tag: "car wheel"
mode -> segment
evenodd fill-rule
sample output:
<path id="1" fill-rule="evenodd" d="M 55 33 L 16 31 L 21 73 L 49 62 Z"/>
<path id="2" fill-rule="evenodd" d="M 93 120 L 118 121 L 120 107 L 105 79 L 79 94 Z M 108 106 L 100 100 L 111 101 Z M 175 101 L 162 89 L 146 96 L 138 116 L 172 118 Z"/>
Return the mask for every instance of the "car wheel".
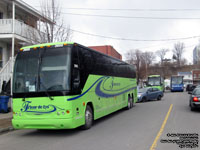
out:
<path id="1" fill-rule="evenodd" d="M 197 110 L 193 107 L 191 106 L 190 106 L 190 110 L 193 111 Z"/>
<path id="2" fill-rule="evenodd" d="M 143 97 L 141 101 L 144 102 L 146 102 L 147 101 L 146 97 Z"/>
<path id="3" fill-rule="evenodd" d="M 85 123 L 82 127 L 82 129 L 87 130 L 87 129 L 91 128 L 93 121 L 93 112 L 90 106 L 88 105 L 86 106 L 85 115 Z"/>
<path id="4" fill-rule="evenodd" d="M 161 95 L 158 95 L 157 100 L 161 100 Z"/>

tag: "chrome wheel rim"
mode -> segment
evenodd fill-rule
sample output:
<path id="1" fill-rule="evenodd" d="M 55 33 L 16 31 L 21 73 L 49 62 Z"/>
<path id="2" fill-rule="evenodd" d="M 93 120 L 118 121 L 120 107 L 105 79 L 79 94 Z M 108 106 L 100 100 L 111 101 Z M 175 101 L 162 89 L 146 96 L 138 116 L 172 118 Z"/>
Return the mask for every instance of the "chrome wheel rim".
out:
<path id="1" fill-rule="evenodd" d="M 92 122 L 92 115 L 90 111 L 88 110 L 86 110 L 85 116 L 86 124 L 91 124 Z"/>

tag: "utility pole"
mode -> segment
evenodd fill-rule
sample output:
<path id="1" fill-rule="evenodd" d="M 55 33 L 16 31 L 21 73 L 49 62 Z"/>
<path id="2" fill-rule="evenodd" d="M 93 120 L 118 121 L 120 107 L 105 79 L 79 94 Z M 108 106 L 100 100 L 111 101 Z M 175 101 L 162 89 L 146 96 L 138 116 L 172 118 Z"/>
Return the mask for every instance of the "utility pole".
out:
<path id="1" fill-rule="evenodd" d="M 15 41 L 15 1 L 13 0 L 12 3 L 12 46 L 11 61 L 11 72 L 10 76 L 11 78 L 11 83 L 10 81 L 11 87 L 10 85 L 11 89 L 11 95 L 13 95 L 13 89 L 12 91 L 13 87 L 13 75 L 14 61 L 14 55 Z M 11 109 L 12 107 L 12 97 L 11 99 Z"/>

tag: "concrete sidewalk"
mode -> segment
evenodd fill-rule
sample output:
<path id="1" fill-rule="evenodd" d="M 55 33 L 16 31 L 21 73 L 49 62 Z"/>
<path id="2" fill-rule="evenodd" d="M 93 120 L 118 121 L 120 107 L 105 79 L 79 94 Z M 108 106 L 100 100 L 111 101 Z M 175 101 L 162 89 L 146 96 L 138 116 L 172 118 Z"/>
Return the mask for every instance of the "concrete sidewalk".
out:
<path id="1" fill-rule="evenodd" d="M 0 134 L 5 133 L 3 132 L 7 132 L 13 130 L 12 123 L 11 125 L 12 116 L 12 112 L 8 112 L 10 113 L 0 113 Z"/>

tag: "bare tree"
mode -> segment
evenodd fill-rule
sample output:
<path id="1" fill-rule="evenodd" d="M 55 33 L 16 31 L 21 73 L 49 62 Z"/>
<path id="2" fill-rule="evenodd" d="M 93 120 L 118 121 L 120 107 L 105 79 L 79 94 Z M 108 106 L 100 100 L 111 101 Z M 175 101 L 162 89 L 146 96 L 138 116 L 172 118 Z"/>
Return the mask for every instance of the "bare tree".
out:
<path id="1" fill-rule="evenodd" d="M 52 20 L 53 24 L 48 22 L 40 22 L 38 25 L 40 29 L 40 31 L 42 31 L 47 34 L 47 38 L 42 38 L 47 42 L 53 42 L 70 41 L 72 37 L 72 30 L 70 30 L 70 26 L 68 25 L 66 28 L 65 26 L 63 18 L 61 16 L 61 8 L 58 0 L 43 0 L 41 3 L 41 11 L 43 15 L 44 16 Z"/>
<path id="2" fill-rule="evenodd" d="M 138 83 L 140 79 L 143 79 L 147 77 L 148 73 L 148 69 L 150 65 L 151 63 L 152 65 L 152 63 L 155 58 L 155 57 L 154 53 L 150 52 L 142 52 L 141 50 L 136 49 L 132 50 L 129 50 L 126 54 L 126 58 L 128 63 L 133 64 L 136 66 L 137 78 Z"/>
<path id="3" fill-rule="evenodd" d="M 163 65 L 163 61 L 166 54 L 169 50 L 167 49 L 163 49 L 165 48 L 158 50 L 156 53 L 160 60 L 161 64 L 161 67 Z"/>
<path id="4" fill-rule="evenodd" d="M 126 54 L 126 56 L 127 62 L 136 66 L 137 78 L 138 83 L 140 78 L 141 79 L 142 79 L 146 77 L 146 61 L 144 57 L 144 53 L 137 49 L 133 49 L 135 50 L 129 50 Z"/>
<path id="5" fill-rule="evenodd" d="M 180 42 L 174 44 L 173 54 L 173 58 L 176 59 L 178 67 L 179 66 L 180 66 L 183 55 L 183 54 L 185 50 L 185 44 Z"/>
<path id="6" fill-rule="evenodd" d="M 155 59 L 156 57 L 155 58 L 155 53 L 151 52 L 144 52 L 143 54 L 144 60 L 145 60 L 148 67 L 150 66 L 148 65 L 151 65 Z"/>
<path id="7" fill-rule="evenodd" d="M 183 60 L 182 58 L 180 62 L 182 66 L 185 66 L 189 64 L 187 59 L 183 58 Z"/>
<path id="8" fill-rule="evenodd" d="M 155 59 L 155 54 L 152 52 L 145 52 L 141 54 L 143 55 L 142 56 L 141 67 L 144 66 L 143 68 L 145 68 L 145 78 L 147 78 L 147 77 L 149 73 L 148 74 L 149 67 L 153 62 Z"/>

